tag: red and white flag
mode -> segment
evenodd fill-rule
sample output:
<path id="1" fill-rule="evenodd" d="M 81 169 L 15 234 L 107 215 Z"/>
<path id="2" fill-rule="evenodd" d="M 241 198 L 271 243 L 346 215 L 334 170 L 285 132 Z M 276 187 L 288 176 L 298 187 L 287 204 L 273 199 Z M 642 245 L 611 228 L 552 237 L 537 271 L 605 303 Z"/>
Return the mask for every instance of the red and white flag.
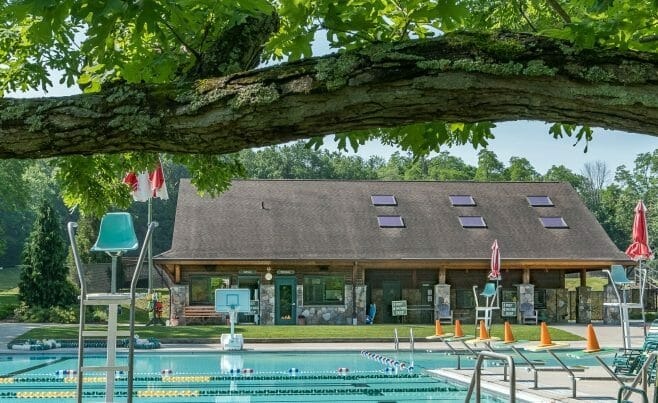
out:
<path id="1" fill-rule="evenodd" d="M 159 162 L 156 170 L 151 173 L 143 172 L 138 174 L 133 172 L 128 173 L 124 178 L 123 182 L 132 187 L 133 200 L 143 202 L 147 201 L 152 197 L 158 197 L 164 200 L 168 200 L 168 194 L 161 164 Z"/>

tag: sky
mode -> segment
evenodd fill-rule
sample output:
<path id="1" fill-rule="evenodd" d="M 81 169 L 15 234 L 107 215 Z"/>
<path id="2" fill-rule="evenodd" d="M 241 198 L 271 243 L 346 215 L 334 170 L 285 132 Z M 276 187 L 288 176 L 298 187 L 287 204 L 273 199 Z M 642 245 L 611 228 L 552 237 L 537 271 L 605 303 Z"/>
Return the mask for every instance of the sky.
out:
<path id="1" fill-rule="evenodd" d="M 539 173 L 543 174 L 554 165 L 563 165 L 576 173 L 580 173 L 587 162 L 604 161 L 612 172 L 621 164 L 632 170 L 637 155 L 658 149 L 658 137 L 603 129 L 594 129 L 593 139 L 588 146 L 588 151 L 584 153 L 585 141 L 575 144 L 576 140 L 571 138 L 554 139 L 549 132 L 550 125 L 543 122 L 534 121 L 498 122 L 493 132 L 496 138 L 491 140 L 487 148 L 495 153 L 500 161 L 507 166 L 511 157 L 525 157 Z M 374 155 L 388 157 L 398 149 L 373 142 L 360 147 L 358 154 L 365 158 Z M 443 149 L 453 155 L 461 158 L 468 164 L 476 167 L 478 150 L 469 145 Z M 330 144 L 333 137 L 329 135 L 325 140 L 328 149 L 335 150 Z"/>
<path id="2" fill-rule="evenodd" d="M 499 122 L 493 132 L 496 138 L 491 140 L 487 148 L 495 153 L 500 161 L 507 166 L 511 157 L 525 157 L 539 173 L 543 174 L 554 165 L 564 165 L 575 173 L 581 173 L 586 162 L 604 161 L 612 173 L 618 166 L 623 165 L 632 170 L 634 161 L 638 154 L 652 151 L 658 148 L 658 137 L 610 130 L 594 129 L 593 140 L 589 143 L 587 153 L 584 152 L 585 142 L 574 144 L 576 140 L 572 138 L 554 139 L 549 133 L 549 124 L 536 121 L 518 121 L 514 122 Z M 58 84 L 54 78 L 55 86 L 46 93 L 35 91 L 18 94 L 8 94 L 7 97 L 33 97 L 74 95 L 80 92 L 77 88 L 67 88 Z M 377 155 L 387 159 L 397 148 L 382 145 L 377 142 L 370 142 L 360 147 L 357 154 L 366 159 L 373 155 Z M 476 166 L 479 149 L 475 150 L 471 145 L 443 149 L 452 155 L 462 158 L 466 164 Z M 332 151 L 337 150 L 332 136 L 327 136 L 324 141 L 325 148 Z"/>

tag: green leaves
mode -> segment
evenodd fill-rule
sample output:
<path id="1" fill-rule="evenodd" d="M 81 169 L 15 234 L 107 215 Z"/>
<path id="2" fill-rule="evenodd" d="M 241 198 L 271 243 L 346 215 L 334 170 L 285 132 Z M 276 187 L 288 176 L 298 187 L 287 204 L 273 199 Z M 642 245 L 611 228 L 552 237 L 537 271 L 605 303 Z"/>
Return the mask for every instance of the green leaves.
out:
<path id="1" fill-rule="evenodd" d="M 576 142 L 574 146 L 584 139 L 585 145 L 584 152 L 587 152 L 589 142 L 593 139 L 593 130 L 588 126 L 578 126 L 570 124 L 555 123 L 549 128 L 549 133 L 556 139 L 564 137 L 562 136 L 573 137 L 575 134 Z"/>

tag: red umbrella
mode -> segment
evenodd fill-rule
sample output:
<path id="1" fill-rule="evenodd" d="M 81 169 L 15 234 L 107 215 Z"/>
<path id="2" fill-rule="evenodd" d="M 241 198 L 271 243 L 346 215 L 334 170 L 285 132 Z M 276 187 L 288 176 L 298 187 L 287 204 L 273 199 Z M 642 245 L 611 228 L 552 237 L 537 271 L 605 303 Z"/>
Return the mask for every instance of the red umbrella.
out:
<path id="1" fill-rule="evenodd" d="M 501 266 L 500 261 L 500 252 L 497 240 L 494 241 L 491 247 L 492 251 L 491 257 L 490 268 L 491 270 L 488 276 L 489 280 L 500 280 L 501 278 L 500 270 Z"/>
<path id="2" fill-rule="evenodd" d="M 640 200 L 635 208 L 635 214 L 632 235 L 633 242 L 627 249 L 625 253 L 633 260 L 645 260 L 653 258 L 653 254 L 648 244 L 648 232 L 646 222 L 646 215 L 645 217 L 646 208 L 641 200 Z"/>

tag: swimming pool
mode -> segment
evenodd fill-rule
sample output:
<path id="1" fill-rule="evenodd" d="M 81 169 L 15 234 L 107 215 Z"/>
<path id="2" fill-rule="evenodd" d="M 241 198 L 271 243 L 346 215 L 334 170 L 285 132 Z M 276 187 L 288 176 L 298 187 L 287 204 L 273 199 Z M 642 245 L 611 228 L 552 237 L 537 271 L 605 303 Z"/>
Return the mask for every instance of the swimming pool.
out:
<path id="1" fill-rule="evenodd" d="M 165 353 L 153 352 L 135 355 L 134 402 L 262 402 L 341 401 L 414 402 L 430 401 L 463 402 L 467 388 L 429 375 L 425 370 L 446 366 L 454 366 L 454 357 L 428 352 L 414 354 L 385 352 L 312 352 L 294 353 L 290 352 L 268 353 L 247 351 L 243 352 L 191 353 Z M 36 354 L 0 355 L 0 401 L 33 402 L 42 401 L 74 402 L 77 356 L 69 354 Z M 85 383 L 84 402 L 104 400 L 104 374 L 90 373 Z M 126 380 L 124 374 L 117 374 L 115 397 L 118 401 L 126 401 Z M 87 356 L 85 362 L 89 365 L 103 365 L 105 356 Z M 489 395 L 487 402 L 503 401 Z M 120 363 L 126 363 L 127 356 L 119 356 Z"/>
<path id="2" fill-rule="evenodd" d="M 329 402 L 364 401 L 389 402 L 421 402 L 425 401 L 464 402 L 466 387 L 430 375 L 425 370 L 440 368 L 455 368 L 456 357 L 436 352 L 366 352 L 260 352 L 166 353 L 151 351 L 135 355 L 134 402 L 286 402 L 317 401 Z M 77 356 L 70 354 L 56 354 L 44 352 L 32 354 L 0 355 L 0 401 L 41 402 L 48 401 L 75 402 Z M 104 374 L 87 374 L 84 389 L 84 402 L 96 402 L 104 400 Z M 126 374 L 117 374 L 115 397 L 118 401 L 126 401 Z M 84 361 L 89 365 L 102 365 L 105 361 L 104 355 L 88 356 Z M 535 353 L 531 359 L 544 360 L 549 364 L 550 358 L 547 354 Z M 505 401 L 494 396 L 486 396 L 486 401 L 492 402 Z M 462 367 L 473 366 L 473 360 L 462 360 Z M 126 364 L 127 356 L 119 355 L 119 364 Z M 580 360 L 579 364 L 590 365 Z"/>

